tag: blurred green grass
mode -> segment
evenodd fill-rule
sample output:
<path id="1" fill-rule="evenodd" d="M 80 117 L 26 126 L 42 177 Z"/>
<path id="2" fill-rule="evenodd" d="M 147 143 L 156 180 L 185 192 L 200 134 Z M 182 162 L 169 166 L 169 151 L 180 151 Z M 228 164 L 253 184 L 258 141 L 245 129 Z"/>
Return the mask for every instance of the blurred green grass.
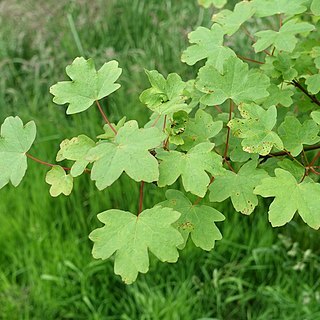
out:
<path id="1" fill-rule="evenodd" d="M 176 265 L 162 264 L 152 259 L 149 274 L 140 276 L 135 284 L 126 287 L 113 272 L 112 261 L 93 261 L 88 233 L 99 225 L 95 214 L 112 207 L 136 211 L 139 186 L 125 177 L 103 192 L 98 193 L 86 175 L 77 180 L 73 194 L 67 198 L 50 199 L 44 179 L 47 169 L 31 162 L 24 181 L 17 189 L 7 186 L 0 193 L 0 319 L 193 319 L 207 318 L 214 319 L 320 319 L 320 261 L 319 234 L 304 226 L 300 220 L 282 228 L 272 229 L 267 221 L 266 210 L 262 208 L 249 217 L 237 215 L 229 204 L 217 206 L 228 218 L 220 227 L 224 237 L 212 252 L 202 252 L 189 244 Z M 83 133 L 92 137 L 101 132 L 102 120 L 95 107 L 84 114 L 65 117 L 64 107 L 54 105 L 48 89 L 52 84 L 65 78 L 64 68 L 77 56 L 94 57 L 97 66 L 110 59 L 117 59 L 123 69 L 121 80 L 122 88 L 104 102 L 112 120 L 119 120 L 125 113 L 129 119 L 137 118 L 141 126 L 147 119 L 149 114 L 138 100 L 138 95 L 148 84 L 143 69 L 155 68 L 164 73 L 179 72 L 186 80 L 194 75 L 194 69 L 180 63 L 180 54 L 187 44 L 187 33 L 199 25 L 208 26 L 211 12 L 200 9 L 194 0 L 103 0 L 92 1 L 79 0 L 69 1 L 3 0 L 0 4 L 0 121 L 9 115 L 20 115 L 25 122 L 34 118 L 38 127 L 37 141 L 30 153 L 48 161 L 53 161 L 61 140 Z M 158 192 L 153 185 L 147 185 L 145 204 L 146 208 L 163 199 L 163 192 Z"/>

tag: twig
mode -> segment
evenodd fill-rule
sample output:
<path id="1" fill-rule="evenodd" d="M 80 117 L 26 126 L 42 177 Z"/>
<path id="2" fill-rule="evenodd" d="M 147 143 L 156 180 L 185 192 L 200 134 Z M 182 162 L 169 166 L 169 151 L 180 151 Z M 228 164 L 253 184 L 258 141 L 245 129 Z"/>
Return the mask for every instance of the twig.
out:
<path id="1" fill-rule="evenodd" d="M 312 103 L 314 103 L 320 106 L 320 102 L 316 97 L 316 96 L 309 93 L 298 81 L 294 80 L 293 79 L 290 83 L 300 90 L 307 96 L 311 99 Z"/>
<path id="2" fill-rule="evenodd" d="M 116 135 L 117 135 L 117 131 L 113 126 L 107 117 L 102 108 L 98 100 L 96 100 L 96 103 L 101 114 L 104 120 L 115 134 Z"/>

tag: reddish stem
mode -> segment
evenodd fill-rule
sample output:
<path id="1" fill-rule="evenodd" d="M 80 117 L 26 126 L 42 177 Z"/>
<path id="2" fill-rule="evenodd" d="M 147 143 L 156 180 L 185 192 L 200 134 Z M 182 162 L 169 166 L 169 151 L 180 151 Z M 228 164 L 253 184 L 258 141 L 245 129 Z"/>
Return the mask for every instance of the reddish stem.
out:
<path id="1" fill-rule="evenodd" d="M 143 207 L 143 196 L 144 196 L 143 192 L 144 188 L 144 181 L 141 181 L 140 188 L 139 204 L 138 215 L 139 216 L 142 211 Z"/>
<path id="2" fill-rule="evenodd" d="M 57 164 L 52 164 L 41 160 L 27 153 L 25 153 L 26 156 L 36 162 L 46 166 L 51 167 L 58 166 Z M 68 167 L 66 167 L 60 166 L 60 167 L 66 171 L 70 171 L 72 169 Z M 88 173 L 92 171 L 91 170 L 86 168 L 85 171 L 86 172 Z"/>
<path id="3" fill-rule="evenodd" d="M 98 100 L 96 100 L 96 103 L 101 114 L 104 120 L 115 134 L 116 135 L 117 135 L 117 131 L 113 126 L 107 117 L 102 108 Z"/>
<path id="4" fill-rule="evenodd" d="M 262 62 L 249 58 L 245 57 L 244 57 L 240 55 L 238 55 L 236 56 L 243 60 L 248 61 L 259 64 L 263 65 L 264 64 L 266 63 Z"/>
<path id="5" fill-rule="evenodd" d="M 320 157 L 320 151 L 318 151 L 318 153 L 316 155 L 311 161 L 309 165 L 309 167 L 313 167 L 313 166 L 315 163 Z"/>

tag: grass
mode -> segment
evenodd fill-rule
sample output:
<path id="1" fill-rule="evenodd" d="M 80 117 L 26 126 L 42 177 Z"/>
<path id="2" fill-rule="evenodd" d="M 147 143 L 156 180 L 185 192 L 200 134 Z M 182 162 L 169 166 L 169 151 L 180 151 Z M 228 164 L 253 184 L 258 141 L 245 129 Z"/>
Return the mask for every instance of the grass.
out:
<path id="1" fill-rule="evenodd" d="M 124 177 L 99 194 L 86 175 L 77 180 L 73 194 L 69 197 L 50 198 L 44 179 L 47 169 L 31 162 L 24 181 L 17 189 L 7 186 L 0 192 L 0 319 L 174 319 L 192 320 L 202 318 L 236 320 L 240 319 L 298 319 L 311 320 L 320 319 L 320 282 L 319 233 L 306 227 L 298 219 L 285 227 L 272 229 L 267 221 L 266 211 L 262 208 L 249 217 L 235 214 L 229 203 L 217 206 L 228 218 L 220 226 L 224 237 L 212 252 L 201 251 L 188 244 L 177 264 L 162 264 L 151 258 L 150 273 L 140 276 L 135 284 L 126 287 L 113 272 L 113 261 L 95 261 L 91 256 L 91 244 L 87 236 L 98 224 L 95 214 L 112 207 L 137 211 L 138 185 Z M 118 60 L 124 71 L 121 80 L 122 88 L 104 103 L 112 120 L 119 120 L 125 113 L 129 119 L 137 118 L 142 125 L 148 117 L 137 96 L 148 85 L 143 69 L 158 68 L 162 73 L 178 72 L 186 79 L 192 77 L 194 70 L 179 62 L 180 53 L 186 46 L 186 34 L 198 25 L 207 25 L 211 14 L 198 8 L 195 1 L 117 0 L 88 2 L 83 0 L 46 2 L 32 0 L 20 1 L 4 0 L 0 5 L 0 67 L 0 120 L 11 114 L 18 114 L 26 121 L 34 118 L 38 127 L 37 142 L 30 152 L 43 160 L 53 161 L 61 139 L 84 133 L 92 137 L 101 131 L 102 119 L 94 107 L 84 114 L 66 117 L 63 108 L 53 104 L 48 89 L 50 85 L 64 78 L 64 68 L 76 55 L 94 56 L 97 65 L 114 58 Z M 146 208 L 163 199 L 163 194 L 150 185 L 146 189 L 147 196 L 144 204 Z"/>

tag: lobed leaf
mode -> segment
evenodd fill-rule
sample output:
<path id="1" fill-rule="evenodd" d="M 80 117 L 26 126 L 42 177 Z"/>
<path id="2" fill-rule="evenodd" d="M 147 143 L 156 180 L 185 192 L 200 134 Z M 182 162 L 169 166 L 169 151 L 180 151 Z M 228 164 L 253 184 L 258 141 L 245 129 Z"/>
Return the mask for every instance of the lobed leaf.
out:
<path id="1" fill-rule="evenodd" d="M 89 237 L 94 243 L 92 252 L 95 259 L 108 259 L 115 253 L 114 272 L 119 275 L 125 283 L 130 284 L 135 281 L 139 273 L 146 273 L 149 268 L 149 259 L 148 250 L 154 254 L 158 259 L 164 262 L 176 262 L 179 256 L 177 247 L 183 243 L 183 239 L 179 232 L 171 225 L 180 218 L 180 213 L 169 208 L 163 208 L 156 206 L 151 209 L 144 210 L 138 217 L 130 212 L 113 209 L 99 213 L 98 218 L 105 226 L 92 231 Z"/>
<path id="2" fill-rule="evenodd" d="M 61 194 L 67 195 L 71 195 L 70 194 L 73 188 L 73 178 L 70 174 L 66 174 L 65 170 L 60 166 L 54 166 L 50 169 L 51 170 L 47 172 L 45 180 L 47 183 L 51 185 L 50 190 L 50 194 L 52 197 L 56 197 Z"/>
<path id="3" fill-rule="evenodd" d="M 16 187 L 20 184 L 25 174 L 27 167 L 27 160 L 26 153 L 31 148 L 36 136 L 36 125 L 32 120 L 25 125 L 24 126 L 22 120 L 18 117 L 11 117 L 6 118 L 1 126 L 0 143 L 0 189 L 10 182 Z"/>

